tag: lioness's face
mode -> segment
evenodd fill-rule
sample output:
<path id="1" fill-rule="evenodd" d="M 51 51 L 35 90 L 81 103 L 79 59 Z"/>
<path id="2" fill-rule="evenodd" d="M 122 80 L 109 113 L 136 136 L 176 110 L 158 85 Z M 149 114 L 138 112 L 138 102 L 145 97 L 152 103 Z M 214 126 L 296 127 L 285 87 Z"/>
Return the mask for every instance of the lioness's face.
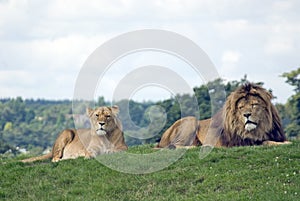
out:
<path id="1" fill-rule="evenodd" d="M 249 132 L 254 131 L 259 127 L 261 122 L 263 122 L 263 118 L 267 118 L 266 114 L 267 110 L 267 107 L 263 100 L 259 97 L 257 96 L 249 95 L 246 97 L 244 97 L 240 99 L 237 103 L 237 110 L 239 118 L 240 124 L 242 124 L 245 129 L 246 132 Z"/>
<path id="2" fill-rule="evenodd" d="M 90 118 L 91 125 L 92 129 L 94 129 L 97 135 L 102 136 L 100 135 L 105 135 L 109 132 L 115 128 L 116 124 L 115 119 L 116 121 L 116 116 L 119 110 L 117 106 L 112 106 L 114 107 L 100 107 L 94 110 L 92 109 L 87 109 L 87 112 Z"/>

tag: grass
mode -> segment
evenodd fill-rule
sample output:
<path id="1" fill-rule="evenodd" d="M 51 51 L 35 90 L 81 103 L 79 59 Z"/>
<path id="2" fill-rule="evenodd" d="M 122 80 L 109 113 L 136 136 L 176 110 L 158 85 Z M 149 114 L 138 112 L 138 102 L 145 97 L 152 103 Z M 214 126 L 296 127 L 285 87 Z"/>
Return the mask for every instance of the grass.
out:
<path id="1" fill-rule="evenodd" d="M 256 146 L 252 147 L 216 148 L 204 159 L 199 159 L 199 148 L 187 150 L 181 158 L 171 165 L 162 170 L 147 174 L 130 174 L 118 172 L 103 165 L 96 159 L 86 160 L 81 158 L 73 160 L 68 160 L 55 163 L 48 161 L 25 164 L 18 162 L 18 158 L 8 159 L 4 157 L 0 158 L 0 200 L 108 200 L 227 200 L 299 200 L 300 196 L 300 142 L 298 141 L 290 145 L 271 147 Z M 128 152 L 138 154 L 153 153 L 150 145 L 131 147 Z"/>

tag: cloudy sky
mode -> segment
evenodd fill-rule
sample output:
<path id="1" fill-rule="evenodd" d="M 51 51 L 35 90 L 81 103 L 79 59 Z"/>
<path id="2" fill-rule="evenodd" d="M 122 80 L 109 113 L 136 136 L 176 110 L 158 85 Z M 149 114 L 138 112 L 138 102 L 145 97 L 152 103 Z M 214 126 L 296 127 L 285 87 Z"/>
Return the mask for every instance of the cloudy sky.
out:
<path id="1" fill-rule="evenodd" d="M 285 72 L 297 69 L 300 65 L 300 1 L 296 0 L 170 0 L 163 1 L 159 0 L 148 1 L 134 0 L 113 1 L 109 0 L 54 0 L 50 1 L 28 0 L 0 0 L 0 98 L 21 96 L 25 98 L 72 99 L 77 77 L 84 63 L 93 51 L 107 41 L 126 32 L 145 29 L 158 29 L 172 31 L 190 39 L 203 49 L 214 64 L 221 78 L 227 81 L 240 79 L 247 73 L 249 81 L 263 81 L 266 88 L 271 88 L 277 97 L 275 101 L 284 103 L 292 93 L 292 89 L 280 75 Z M 204 82 L 191 72 L 188 65 L 184 64 L 177 58 L 155 52 L 130 55 L 113 65 L 101 79 L 95 96 L 102 95 L 108 100 L 115 87 L 131 70 L 144 65 L 154 65 L 167 66 L 188 81 L 191 87 L 198 86 Z M 139 99 L 159 99 L 163 98 L 164 89 L 159 87 L 137 91 L 132 97 L 140 95 Z"/>

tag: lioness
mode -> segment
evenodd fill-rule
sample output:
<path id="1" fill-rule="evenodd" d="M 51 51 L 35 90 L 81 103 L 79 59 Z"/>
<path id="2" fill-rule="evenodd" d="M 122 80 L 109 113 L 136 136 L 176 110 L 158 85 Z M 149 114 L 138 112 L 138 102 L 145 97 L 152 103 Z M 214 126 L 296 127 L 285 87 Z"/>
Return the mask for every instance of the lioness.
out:
<path id="1" fill-rule="evenodd" d="M 80 157 L 90 158 L 95 157 L 100 154 L 120 151 L 125 150 L 128 148 L 124 140 L 124 135 L 122 131 L 122 126 L 120 120 L 116 117 L 120 109 L 116 106 L 111 107 L 100 107 L 94 110 L 92 109 L 87 109 L 87 114 L 89 117 L 91 124 L 91 129 L 67 129 L 61 132 L 57 138 L 50 153 L 45 155 L 22 160 L 22 162 L 30 162 L 52 158 L 52 162 L 55 162 L 66 159 L 72 159 Z"/>

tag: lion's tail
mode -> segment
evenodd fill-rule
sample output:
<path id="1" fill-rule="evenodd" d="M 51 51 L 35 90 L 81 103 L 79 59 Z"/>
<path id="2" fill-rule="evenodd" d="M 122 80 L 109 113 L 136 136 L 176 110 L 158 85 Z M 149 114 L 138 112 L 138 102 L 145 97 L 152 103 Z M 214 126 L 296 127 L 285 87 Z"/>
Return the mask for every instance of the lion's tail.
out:
<path id="1" fill-rule="evenodd" d="M 40 156 L 29 158 L 21 160 L 21 162 L 25 163 L 37 161 L 41 160 L 45 160 L 51 158 L 52 158 L 52 152 L 51 151 L 50 153 Z"/>

